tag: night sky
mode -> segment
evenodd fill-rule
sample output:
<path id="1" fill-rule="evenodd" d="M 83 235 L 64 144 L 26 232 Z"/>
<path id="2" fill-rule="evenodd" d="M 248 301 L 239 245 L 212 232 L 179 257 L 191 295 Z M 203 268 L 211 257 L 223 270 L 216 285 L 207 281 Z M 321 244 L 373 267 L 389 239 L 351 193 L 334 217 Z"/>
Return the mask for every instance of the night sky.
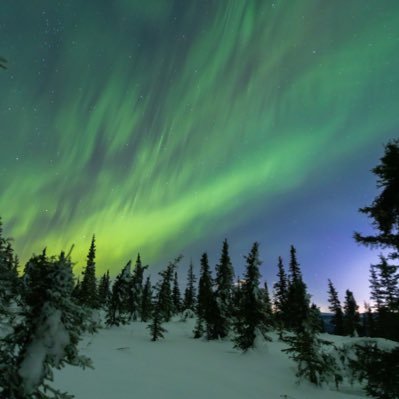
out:
<path id="1" fill-rule="evenodd" d="M 8 70 L 0 70 L 0 210 L 6 233 L 14 238 L 16 250 L 24 261 L 45 246 L 52 255 L 75 244 L 73 255 L 78 271 L 84 264 L 92 233 L 97 237 L 97 269 L 100 274 L 110 267 L 113 275 L 140 250 L 144 263 L 150 263 L 153 277 L 168 261 L 181 254 L 185 255 L 179 270 L 184 276 L 191 257 L 198 270 L 200 253 L 208 251 L 213 266 L 217 261 L 223 239 L 229 239 L 234 267 L 242 275 L 244 264 L 243 256 L 255 240 L 261 243 L 262 273 L 271 286 L 275 279 L 277 258 L 281 254 L 287 265 L 290 243 L 296 246 L 304 276 L 314 300 L 321 305 L 326 304 L 327 277 L 332 279 L 342 297 L 346 288 L 352 289 L 360 305 L 368 298 L 368 269 L 379 253 L 357 245 L 352 237 L 354 231 L 371 232 L 367 218 L 356 211 L 377 196 L 375 177 L 370 171 L 383 155 L 383 145 L 399 132 L 399 2 L 395 0 L 289 0 L 281 1 L 257 0 L 61 0 L 0 0 L 0 55 L 8 60 Z"/>

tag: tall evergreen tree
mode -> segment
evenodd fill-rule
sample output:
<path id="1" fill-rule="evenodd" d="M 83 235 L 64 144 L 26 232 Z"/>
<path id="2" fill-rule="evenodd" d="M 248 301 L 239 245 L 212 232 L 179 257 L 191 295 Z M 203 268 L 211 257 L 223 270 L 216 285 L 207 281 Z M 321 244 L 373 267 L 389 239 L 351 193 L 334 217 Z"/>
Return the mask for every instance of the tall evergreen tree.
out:
<path id="1" fill-rule="evenodd" d="M 101 278 L 98 287 L 98 303 L 100 307 L 107 307 L 110 299 L 111 297 L 111 290 L 109 270 L 107 270 L 107 271 Z"/>
<path id="2" fill-rule="evenodd" d="M 88 255 L 87 256 L 87 261 L 85 269 L 83 272 L 83 277 L 80 289 L 80 299 L 82 304 L 90 308 L 94 308 L 98 307 L 98 300 L 97 291 L 96 276 L 95 253 L 96 249 L 95 244 L 95 236 L 93 235 Z"/>
<path id="3" fill-rule="evenodd" d="M 268 286 L 266 281 L 264 282 L 263 293 L 263 301 L 264 305 L 265 313 L 267 317 L 270 321 L 271 322 L 273 317 L 272 306 Z"/>
<path id="4" fill-rule="evenodd" d="M 109 326 L 124 324 L 126 324 L 130 317 L 130 311 L 131 309 L 129 300 L 131 299 L 131 263 L 130 259 L 126 265 L 118 275 L 113 283 L 111 297 L 107 308 L 106 323 Z"/>
<path id="5" fill-rule="evenodd" d="M 281 256 L 278 259 L 278 267 L 277 280 L 273 287 L 274 291 L 274 298 L 273 302 L 276 321 L 280 329 L 287 326 L 287 312 L 288 290 L 288 279 L 286 274 L 284 268 L 283 262 Z"/>
<path id="6" fill-rule="evenodd" d="M 347 335 L 353 336 L 357 334 L 359 330 L 360 326 L 360 316 L 358 310 L 358 306 L 352 292 L 350 290 L 346 290 L 344 305 L 344 334 Z"/>
<path id="7" fill-rule="evenodd" d="M 240 306 L 236 314 L 236 319 L 234 323 L 235 336 L 234 341 L 235 347 L 240 349 L 246 351 L 254 346 L 257 332 L 260 332 L 268 340 L 266 333 L 269 327 L 260 289 L 260 274 L 259 267 L 261 264 L 259 257 L 259 245 L 256 241 L 252 247 L 250 253 L 245 257 L 246 261 L 246 271 L 241 296 Z"/>
<path id="8" fill-rule="evenodd" d="M 399 257 L 399 139 L 389 141 L 385 148 L 384 156 L 380 160 L 380 164 L 371 170 L 377 177 L 377 186 L 381 191 L 370 206 L 366 206 L 358 210 L 365 215 L 371 219 L 373 226 L 377 232 L 375 235 L 364 236 L 357 232 L 353 235 L 356 241 L 367 246 L 385 248 L 391 249 L 390 257 L 394 259 Z"/>
<path id="9" fill-rule="evenodd" d="M 153 309 L 152 302 L 152 287 L 150 279 L 150 277 L 147 277 L 143 290 L 142 306 L 141 311 L 141 321 L 146 322 L 151 318 L 152 313 Z"/>
<path id="10" fill-rule="evenodd" d="M 194 312 L 196 309 L 196 286 L 195 288 L 196 278 L 193 269 L 193 265 L 191 261 L 190 264 L 188 271 L 187 281 L 187 285 L 184 294 L 183 306 L 183 310 L 188 310 L 188 309 Z"/>
<path id="11" fill-rule="evenodd" d="M 143 287 L 144 271 L 149 266 L 143 266 L 141 259 L 140 254 L 138 254 L 133 272 L 131 278 L 130 291 L 129 306 L 130 318 L 134 320 L 141 318 L 141 314 L 143 295 Z"/>
<path id="12" fill-rule="evenodd" d="M 232 314 L 231 310 L 232 308 L 232 298 L 234 278 L 234 272 L 229 253 L 229 246 L 226 238 L 223 243 L 222 250 L 219 262 L 216 267 L 216 275 L 215 284 L 216 282 L 215 297 L 219 311 L 218 330 L 219 328 L 218 335 L 222 338 L 227 337 L 230 327 L 230 322 Z"/>
<path id="13" fill-rule="evenodd" d="M 199 318 L 198 326 L 205 326 L 206 335 L 207 339 L 215 339 L 219 338 L 219 333 L 220 329 L 218 323 L 220 318 L 213 290 L 213 282 L 209 265 L 207 253 L 204 253 L 201 258 L 201 266 L 198 293 L 197 314 L 198 320 Z M 196 329 L 195 336 L 198 336 L 200 329 Z"/>
<path id="14" fill-rule="evenodd" d="M 180 290 L 178 280 L 178 274 L 175 270 L 173 282 L 172 296 L 174 312 L 175 314 L 179 313 L 182 309 L 181 298 Z"/>
<path id="15" fill-rule="evenodd" d="M 379 264 L 371 265 L 370 272 L 370 280 L 371 298 L 374 302 L 377 313 L 376 324 L 376 334 L 381 337 L 395 340 L 399 340 L 399 275 L 397 266 L 389 265 L 387 259 L 381 255 Z"/>
<path id="16" fill-rule="evenodd" d="M 159 310 L 164 321 L 168 322 L 174 314 L 175 312 L 172 294 L 172 285 L 174 273 L 178 264 L 181 259 L 181 255 L 174 260 L 174 261 L 169 263 L 165 270 L 162 271 L 158 274 L 161 276 L 161 280 L 159 284 L 158 294 L 159 298 Z"/>
<path id="17" fill-rule="evenodd" d="M 151 322 L 147 327 L 150 331 L 151 336 L 151 340 L 155 342 L 156 341 L 160 338 L 164 338 L 164 333 L 168 331 L 163 327 L 162 323 L 163 323 L 164 319 L 162 315 L 163 312 L 161 308 L 160 300 L 159 295 L 153 307 Z"/>
<path id="18" fill-rule="evenodd" d="M 328 296 L 329 305 L 329 309 L 333 314 L 333 318 L 332 316 L 331 323 L 334 328 L 333 333 L 337 335 L 343 335 L 344 333 L 343 317 L 343 313 L 340 301 L 338 295 L 338 293 L 335 288 L 331 280 L 329 278 L 328 283 L 328 290 L 329 298 Z"/>
<path id="19" fill-rule="evenodd" d="M 304 323 L 308 320 L 309 314 L 309 296 L 307 292 L 307 287 L 303 281 L 300 266 L 297 260 L 295 247 L 291 245 L 290 253 L 290 257 L 289 272 L 290 270 L 287 298 L 287 324 L 290 329 L 298 331 L 304 329 Z"/>

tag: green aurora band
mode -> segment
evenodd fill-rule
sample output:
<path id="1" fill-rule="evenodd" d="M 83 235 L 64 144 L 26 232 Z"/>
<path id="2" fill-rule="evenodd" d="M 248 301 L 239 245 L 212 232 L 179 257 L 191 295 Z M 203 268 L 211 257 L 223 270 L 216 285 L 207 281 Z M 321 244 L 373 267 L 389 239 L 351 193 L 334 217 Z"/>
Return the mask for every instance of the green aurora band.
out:
<path id="1" fill-rule="evenodd" d="M 7 0 L 0 6 L 2 26 L 9 40 L 0 39 L 0 52 L 9 59 L 9 70 L 0 73 L 1 96 L 0 199 L 1 216 L 24 260 L 45 246 L 53 253 L 75 244 L 73 256 L 82 267 L 93 232 L 97 237 L 99 272 L 109 268 L 115 272 L 139 250 L 150 263 L 173 257 L 195 241 L 222 234 L 272 204 L 275 195 L 290 194 L 301 187 L 317 165 L 338 164 L 371 143 L 380 144 L 379 135 L 398 129 L 399 79 L 399 1 L 170 1 L 112 1 L 80 2 L 76 0 L 56 6 L 53 1 L 43 1 L 43 8 L 20 1 Z"/>

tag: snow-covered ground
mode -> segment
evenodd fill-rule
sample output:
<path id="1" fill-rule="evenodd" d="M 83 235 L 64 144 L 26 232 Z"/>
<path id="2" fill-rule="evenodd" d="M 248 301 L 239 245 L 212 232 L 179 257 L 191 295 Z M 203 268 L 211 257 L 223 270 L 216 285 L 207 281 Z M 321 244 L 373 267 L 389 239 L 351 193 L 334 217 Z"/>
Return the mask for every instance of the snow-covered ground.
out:
<path id="1" fill-rule="evenodd" d="M 299 399 L 344 399 L 367 398 L 359 386 L 344 385 L 338 392 L 333 386 L 318 388 L 306 382 L 296 384 L 295 365 L 281 350 L 284 346 L 274 335 L 273 342 L 257 342 L 257 348 L 244 354 L 234 349 L 231 341 L 208 341 L 192 339 L 193 320 L 182 322 L 178 320 L 164 324 L 168 331 L 163 340 L 151 343 L 145 323 L 133 323 L 129 325 L 100 330 L 98 334 L 85 338 L 81 345 L 81 353 L 92 358 L 95 368 L 83 370 L 76 367 L 67 367 L 55 373 L 54 386 L 75 395 L 76 399 L 238 399 L 272 399 L 276 398 Z M 352 339 L 325 334 L 324 338 L 341 343 Z"/>

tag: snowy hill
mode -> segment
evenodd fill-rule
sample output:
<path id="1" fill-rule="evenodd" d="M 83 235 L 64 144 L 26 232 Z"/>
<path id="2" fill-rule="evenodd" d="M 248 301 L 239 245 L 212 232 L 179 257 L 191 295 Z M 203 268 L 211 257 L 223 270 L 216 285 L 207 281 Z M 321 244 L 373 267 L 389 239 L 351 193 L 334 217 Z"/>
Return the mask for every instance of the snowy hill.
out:
<path id="1" fill-rule="evenodd" d="M 177 320 L 164 325 L 168 331 L 164 340 L 151 343 L 146 324 L 137 322 L 126 326 L 100 330 L 98 334 L 86 337 L 81 343 L 81 353 L 92 357 L 95 369 L 84 370 L 74 367 L 68 367 L 55 373 L 54 386 L 75 395 L 76 399 L 125 399 L 129 398 L 152 399 L 214 399 L 272 399 L 276 398 L 297 399 L 345 399 L 366 398 L 360 386 L 344 385 L 338 392 L 334 386 L 318 388 L 306 382 L 296 384 L 295 365 L 281 350 L 286 345 L 277 341 L 277 337 L 273 334 L 273 342 L 257 342 L 257 348 L 244 354 L 234 349 L 231 341 L 210 341 L 196 340 L 192 339 L 193 320 L 182 322 Z M 324 338 L 340 343 L 356 339 L 323 334 Z"/>

